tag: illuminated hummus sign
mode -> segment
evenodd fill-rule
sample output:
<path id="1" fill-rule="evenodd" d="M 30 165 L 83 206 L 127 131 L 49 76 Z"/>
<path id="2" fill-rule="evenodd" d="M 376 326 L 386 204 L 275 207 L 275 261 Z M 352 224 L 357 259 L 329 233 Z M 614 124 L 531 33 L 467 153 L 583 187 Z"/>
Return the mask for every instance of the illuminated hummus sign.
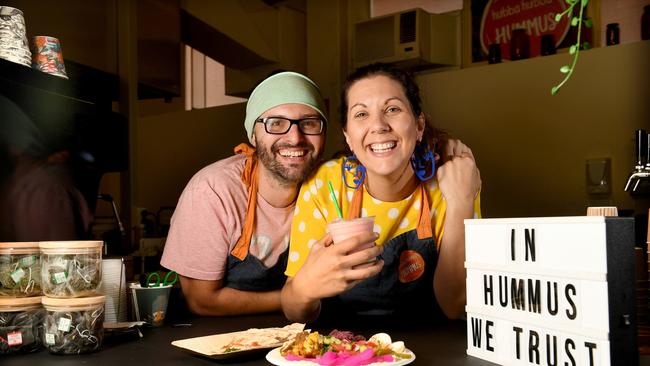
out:
<path id="1" fill-rule="evenodd" d="M 530 38 L 530 56 L 532 57 L 540 55 L 541 35 L 552 34 L 555 41 L 556 46 L 560 44 L 566 35 L 570 27 L 569 20 L 565 16 L 558 24 L 554 19 L 555 15 L 564 11 L 567 7 L 565 0 L 491 0 L 485 8 L 481 22 L 480 37 L 482 50 L 487 54 L 489 45 L 494 43 L 501 45 L 501 52 L 504 59 L 509 59 L 509 45 L 513 29 L 525 29 Z"/>
<path id="2" fill-rule="evenodd" d="M 631 218 L 581 217 L 466 220 L 467 316 L 467 354 L 504 365 L 554 365 L 558 366 L 627 365 L 638 365 L 634 308 L 634 222 Z"/>

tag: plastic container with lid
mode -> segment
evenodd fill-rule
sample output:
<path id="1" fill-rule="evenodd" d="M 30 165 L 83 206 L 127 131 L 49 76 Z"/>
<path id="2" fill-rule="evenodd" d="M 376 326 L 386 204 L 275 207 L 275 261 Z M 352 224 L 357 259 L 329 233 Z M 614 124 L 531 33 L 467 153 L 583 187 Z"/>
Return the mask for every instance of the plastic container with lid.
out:
<path id="1" fill-rule="evenodd" d="M 7 354 L 12 354 L 29 353 L 38 350 L 41 346 L 41 325 L 44 313 L 41 303 L 41 296 L 36 297 L 14 298 L 0 298 L 0 355 Z"/>
<path id="2" fill-rule="evenodd" d="M 606 33 L 606 44 L 607 46 L 618 45 L 620 42 L 620 33 L 619 24 L 617 23 L 609 23 L 611 24 L 607 24 Z"/>
<path id="3" fill-rule="evenodd" d="M 51 353 L 60 354 L 79 354 L 95 352 L 101 349 L 104 332 L 103 328 L 105 296 L 96 296 L 92 297 L 63 299 L 43 297 L 42 302 L 45 309 L 45 316 L 43 322 L 43 344 Z"/>
<path id="4" fill-rule="evenodd" d="M 530 38 L 526 30 L 526 29 L 519 28 L 512 30 L 512 36 L 510 42 L 510 60 L 513 61 L 519 60 L 526 59 L 530 57 Z"/>
<path id="5" fill-rule="evenodd" d="M 41 274 L 40 255 L 39 244 L 36 242 L 2 242 L 0 245 L 0 297 L 18 297 L 37 296 L 41 295 Z"/>
<path id="6" fill-rule="evenodd" d="M 58 298 L 69 298 L 95 295 L 101 283 L 102 275 L 101 270 L 103 241 L 60 241 L 58 242 L 40 242 L 41 258 L 41 279 L 43 292 L 46 296 Z"/>

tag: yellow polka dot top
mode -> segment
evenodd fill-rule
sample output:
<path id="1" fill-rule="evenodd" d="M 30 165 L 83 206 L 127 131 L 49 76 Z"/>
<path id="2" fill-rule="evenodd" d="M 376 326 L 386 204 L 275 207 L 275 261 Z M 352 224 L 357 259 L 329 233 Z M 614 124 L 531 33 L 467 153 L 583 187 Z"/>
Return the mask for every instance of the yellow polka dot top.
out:
<path id="1" fill-rule="evenodd" d="M 338 217 L 337 211 L 326 182 L 330 181 L 341 208 L 344 218 L 347 214 L 355 190 L 346 186 L 341 175 L 342 158 L 325 162 L 311 178 L 303 183 L 297 198 L 291 230 L 291 236 L 288 263 L 285 274 L 290 277 L 294 276 L 304 263 L 312 245 L 325 235 L 327 223 L 334 220 Z M 406 232 L 416 229 L 421 209 L 420 189 L 416 189 L 410 196 L 402 200 L 393 202 L 385 202 L 374 198 L 365 189 L 363 193 L 361 217 L 375 216 L 375 224 L 374 231 L 380 234 L 376 243 L 380 245 Z M 443 232 L 446 203 L 443 199 L 435 178 L 426 182 L 425 190 L 428 196 L 433 233 L 436 243 L 439 248 Z M 480 218 L 480 200 L 478 196 L 474 204 L 474 218 Z M 347 173 L 348 184 L 352 185 L 352 173 Z"/>

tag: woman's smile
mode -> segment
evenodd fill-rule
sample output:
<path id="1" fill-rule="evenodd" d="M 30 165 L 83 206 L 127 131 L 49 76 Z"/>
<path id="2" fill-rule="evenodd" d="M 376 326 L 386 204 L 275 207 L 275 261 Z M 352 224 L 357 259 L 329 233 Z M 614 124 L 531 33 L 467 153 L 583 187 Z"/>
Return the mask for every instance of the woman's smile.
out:
<path id="1" fill-rule="evenodd" d="M 370 144 L 369 147 L 373 153 L 378 154 L 388 153 L 388 152 L 392 151 L 396 147 L 397 143 L 396 141 L 387 141 L 389 142 L 384 142 L 374 143 Z"/>

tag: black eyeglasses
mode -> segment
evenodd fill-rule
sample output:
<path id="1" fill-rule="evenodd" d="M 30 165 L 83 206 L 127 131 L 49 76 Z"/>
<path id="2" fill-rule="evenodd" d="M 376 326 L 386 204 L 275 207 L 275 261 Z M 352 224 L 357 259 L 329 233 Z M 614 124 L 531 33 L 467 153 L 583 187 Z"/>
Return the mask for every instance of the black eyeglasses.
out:
<path id="1" fill-rule="evenodd" d="M 256 119 L 256 123 L 263 123 L 265 127 L 265 131 L 270 134 L 274 134 L 278 135 L 285 134 L 290 130 L 292 125 L 296 124 L 301 132 L 306 135 L 318 135 L 322 133 L 324 123 L 322 119 L 314 117 L 305 118 L 296 120 L 280 117 L 267 117 L 263 118 Z"/>

